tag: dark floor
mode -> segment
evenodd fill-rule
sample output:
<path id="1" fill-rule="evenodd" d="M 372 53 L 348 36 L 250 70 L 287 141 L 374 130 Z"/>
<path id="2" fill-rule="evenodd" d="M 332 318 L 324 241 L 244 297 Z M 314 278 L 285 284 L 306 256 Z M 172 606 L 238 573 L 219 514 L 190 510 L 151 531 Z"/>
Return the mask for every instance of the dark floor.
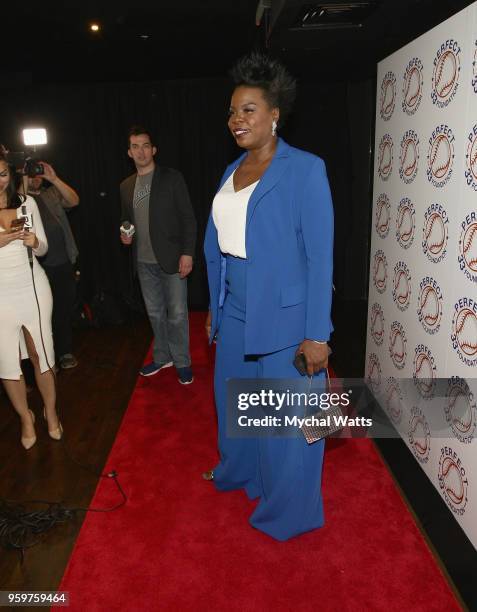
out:
<path id="1" fill-rule="evenodd" d="M 149 327 L 143 320 L 133 326 L 83 330 L 77 334 L 75 352 L 79 361 L 79 367 L 60 373 L 58 377 L 58 403 L 65 432 L 64 442 L 55 442 L 48 437 L 46 426 L 41 416 L 42 403 L 35 388 L 29 395 L 30 407 L 36 414 L 37 444 L 27 452 L 20 444 L 20 423 L 4 394 L 0 395 L 0 499 L 25 500 L 50 500 L 63 501 L 66 507 L 88 506 L 97 485 L 98 477 L 79 467 L 69 458 L 68 453 L 78 462 L 91 466 L 98 472 L 102 469 L 115 437 L 150 341 Z M 39 544 L 27 550 L 22 565 L 17 551 L 0 551 L 0 590 L 57 590 L 85 514 L 79 513 L 76 519 L 55 527 Z"/>
<path id="2" fill-rule="evenodd" d="M 76 334 L 76 351 L 80 364 L 76 369 L 59 373 L 58 381 L 61 418 L 65 428 L 66 453 L 63 444 L 50 440 L 41 417 L 41 402 L 35 389 L 30 395 L 31 407 L 37 415 L 37 444 L 27 453 L 20 444 L 20 429 L 18 420 L 4 395 L 0 395 L 0 500 L 7 498 L 21 501 L 35 499 L 62 500 L 67 507 L 88 506 L 97 484 L 98 477 L 80 468 L 68 457 L 68 453 L 81 463 L 93 466 L 97 471 L 101 470 L 112 446 L 150 340 L 148 324 L 141 320 L 133 326 L 83 330 Z M 439 495 L 422 470 L 416 469 L 415 461 L 401 440 L 380 440 L 376 446 L 389 466 L 409 506 L 415 513 L 424 535 L 429 539 L 449 576 L 470 610 L 477 609 L 474 585 L 477 575 L 477 553 L 445 506 Z M 0 550 L 0 590 L 55 590 L 59 584 L 84 517 L 81 512 L 75 520 L 56 527 L 36 546 L 27 550 L 23 565 L 17 552 Z M 341 303 L 335 300 L 332 366 L 338 376 L 362 377 L 364 369 L 367 310 L 365 301 Z"/>

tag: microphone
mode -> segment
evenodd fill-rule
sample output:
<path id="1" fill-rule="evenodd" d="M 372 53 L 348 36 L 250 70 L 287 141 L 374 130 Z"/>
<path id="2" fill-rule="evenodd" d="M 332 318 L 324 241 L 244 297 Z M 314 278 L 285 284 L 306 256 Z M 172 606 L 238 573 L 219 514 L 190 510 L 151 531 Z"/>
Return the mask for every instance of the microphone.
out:
<path id="1" fill-rule="evenodd" d="M 26 205 L 21 205 L 21 213 L 20 217 L 26 219 L 23 227 L 24 231 L 29 231 L 33 226 L 33 213 L 27 211 Z M 32 247 L 27 246 L 27 250 L 28 258 L 30 266 L 34 265 L 33 264 L 33 256 Z"/>
<path id="2" fill-rule="evenodd" d="M 135 228 L 133 224 L 132 224 L 128 221 L 124 221 L 120 227 L 120 233 L 127 237 L 132 237 L 135 233 Z"/>

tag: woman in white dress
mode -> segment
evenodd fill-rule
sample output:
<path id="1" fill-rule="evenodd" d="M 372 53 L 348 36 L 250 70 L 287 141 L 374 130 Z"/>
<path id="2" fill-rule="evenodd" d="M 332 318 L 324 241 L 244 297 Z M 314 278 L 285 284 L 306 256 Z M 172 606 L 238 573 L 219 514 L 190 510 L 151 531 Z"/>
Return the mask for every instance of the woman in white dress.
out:
<path id="1" fill-rule="evenodd" d="M 45 254 L 48 247 L 41 219 L 35 200 L 31 197 L 18 194 L 15 185 L 14 171 L 8 164 L 4 155 L 0 153 L 0 376 L 13 407 L 20 416 L 22 429 L 21 442 L 25 449 L 30 449 L 36 442 L 34 414 L 28 407 L 25 383 L 20 364 L 20 359 L 29 357 L 34 367 L 36 381 L 44 403 L 44 416 L 47 421 L 50 438 L 59 440 L 62 435 L 62 428 L 56 412 L 56 396 L 54 375 L 51 369 L 54 365 L 54 354 L 51 325 L 52 297 L 47 277 L 35 257 Z M 28 232 L 22 229 L 11 231 L 12 221 L 21 217 L 23 206 L 25 212 L 32 215 L 32 227 Z M 32 251 L 31 265 L 29 259 L 29 247 Z"/>

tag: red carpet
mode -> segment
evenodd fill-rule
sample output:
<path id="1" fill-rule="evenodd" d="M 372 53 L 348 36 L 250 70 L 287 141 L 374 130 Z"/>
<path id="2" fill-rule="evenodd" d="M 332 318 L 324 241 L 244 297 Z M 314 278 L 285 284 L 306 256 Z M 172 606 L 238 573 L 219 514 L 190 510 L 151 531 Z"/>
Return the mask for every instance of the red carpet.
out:
<path id="1" fill-rule="evenodd" d="M 201 472 L 216 464 L 216 429 L 212 390 L 212 352 L 207 346 L 203 331 L 204 314 L 194 313 L 191 317 L 191 336 L 195 382 L 186 388 L 178 384 L 173 367 L 152 378 L 139 379 L 106 467 L 116 469 L 129 500 L 123 509 L 109 514 L 88 514 L 59 589 L 70 592 L 70 610 L 91 612 L 120 610 L 235 611 L 365 611 L 373 610 L 452 611 L 460 608 L 370 440 L 331 441 L 327 448 L 324 472 L 325 527 L 282 544 L 251 528 L 247 521 L 254 505 L 243 492 L 219 493 L 201 478 Z M 101 482 L 92 505 L 107 506 L 118 502 L 118 494 L 111 482 Z"/>

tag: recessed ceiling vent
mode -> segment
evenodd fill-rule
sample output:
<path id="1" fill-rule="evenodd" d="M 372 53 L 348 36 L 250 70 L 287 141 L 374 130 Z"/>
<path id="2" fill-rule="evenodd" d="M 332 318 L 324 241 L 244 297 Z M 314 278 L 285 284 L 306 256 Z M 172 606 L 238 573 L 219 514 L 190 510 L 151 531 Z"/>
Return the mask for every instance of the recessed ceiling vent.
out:
<path id="1" fill-rule="evenodd" d="M 362 27 L 363 23 L 377 7 L 379 3 L 378 0 L 367 0 L 369 1 L 322 3 L 306 4 L 302 6 L 295 21 L 290 29 L 295 30 L 332 29 L 358 28 Z"/>

